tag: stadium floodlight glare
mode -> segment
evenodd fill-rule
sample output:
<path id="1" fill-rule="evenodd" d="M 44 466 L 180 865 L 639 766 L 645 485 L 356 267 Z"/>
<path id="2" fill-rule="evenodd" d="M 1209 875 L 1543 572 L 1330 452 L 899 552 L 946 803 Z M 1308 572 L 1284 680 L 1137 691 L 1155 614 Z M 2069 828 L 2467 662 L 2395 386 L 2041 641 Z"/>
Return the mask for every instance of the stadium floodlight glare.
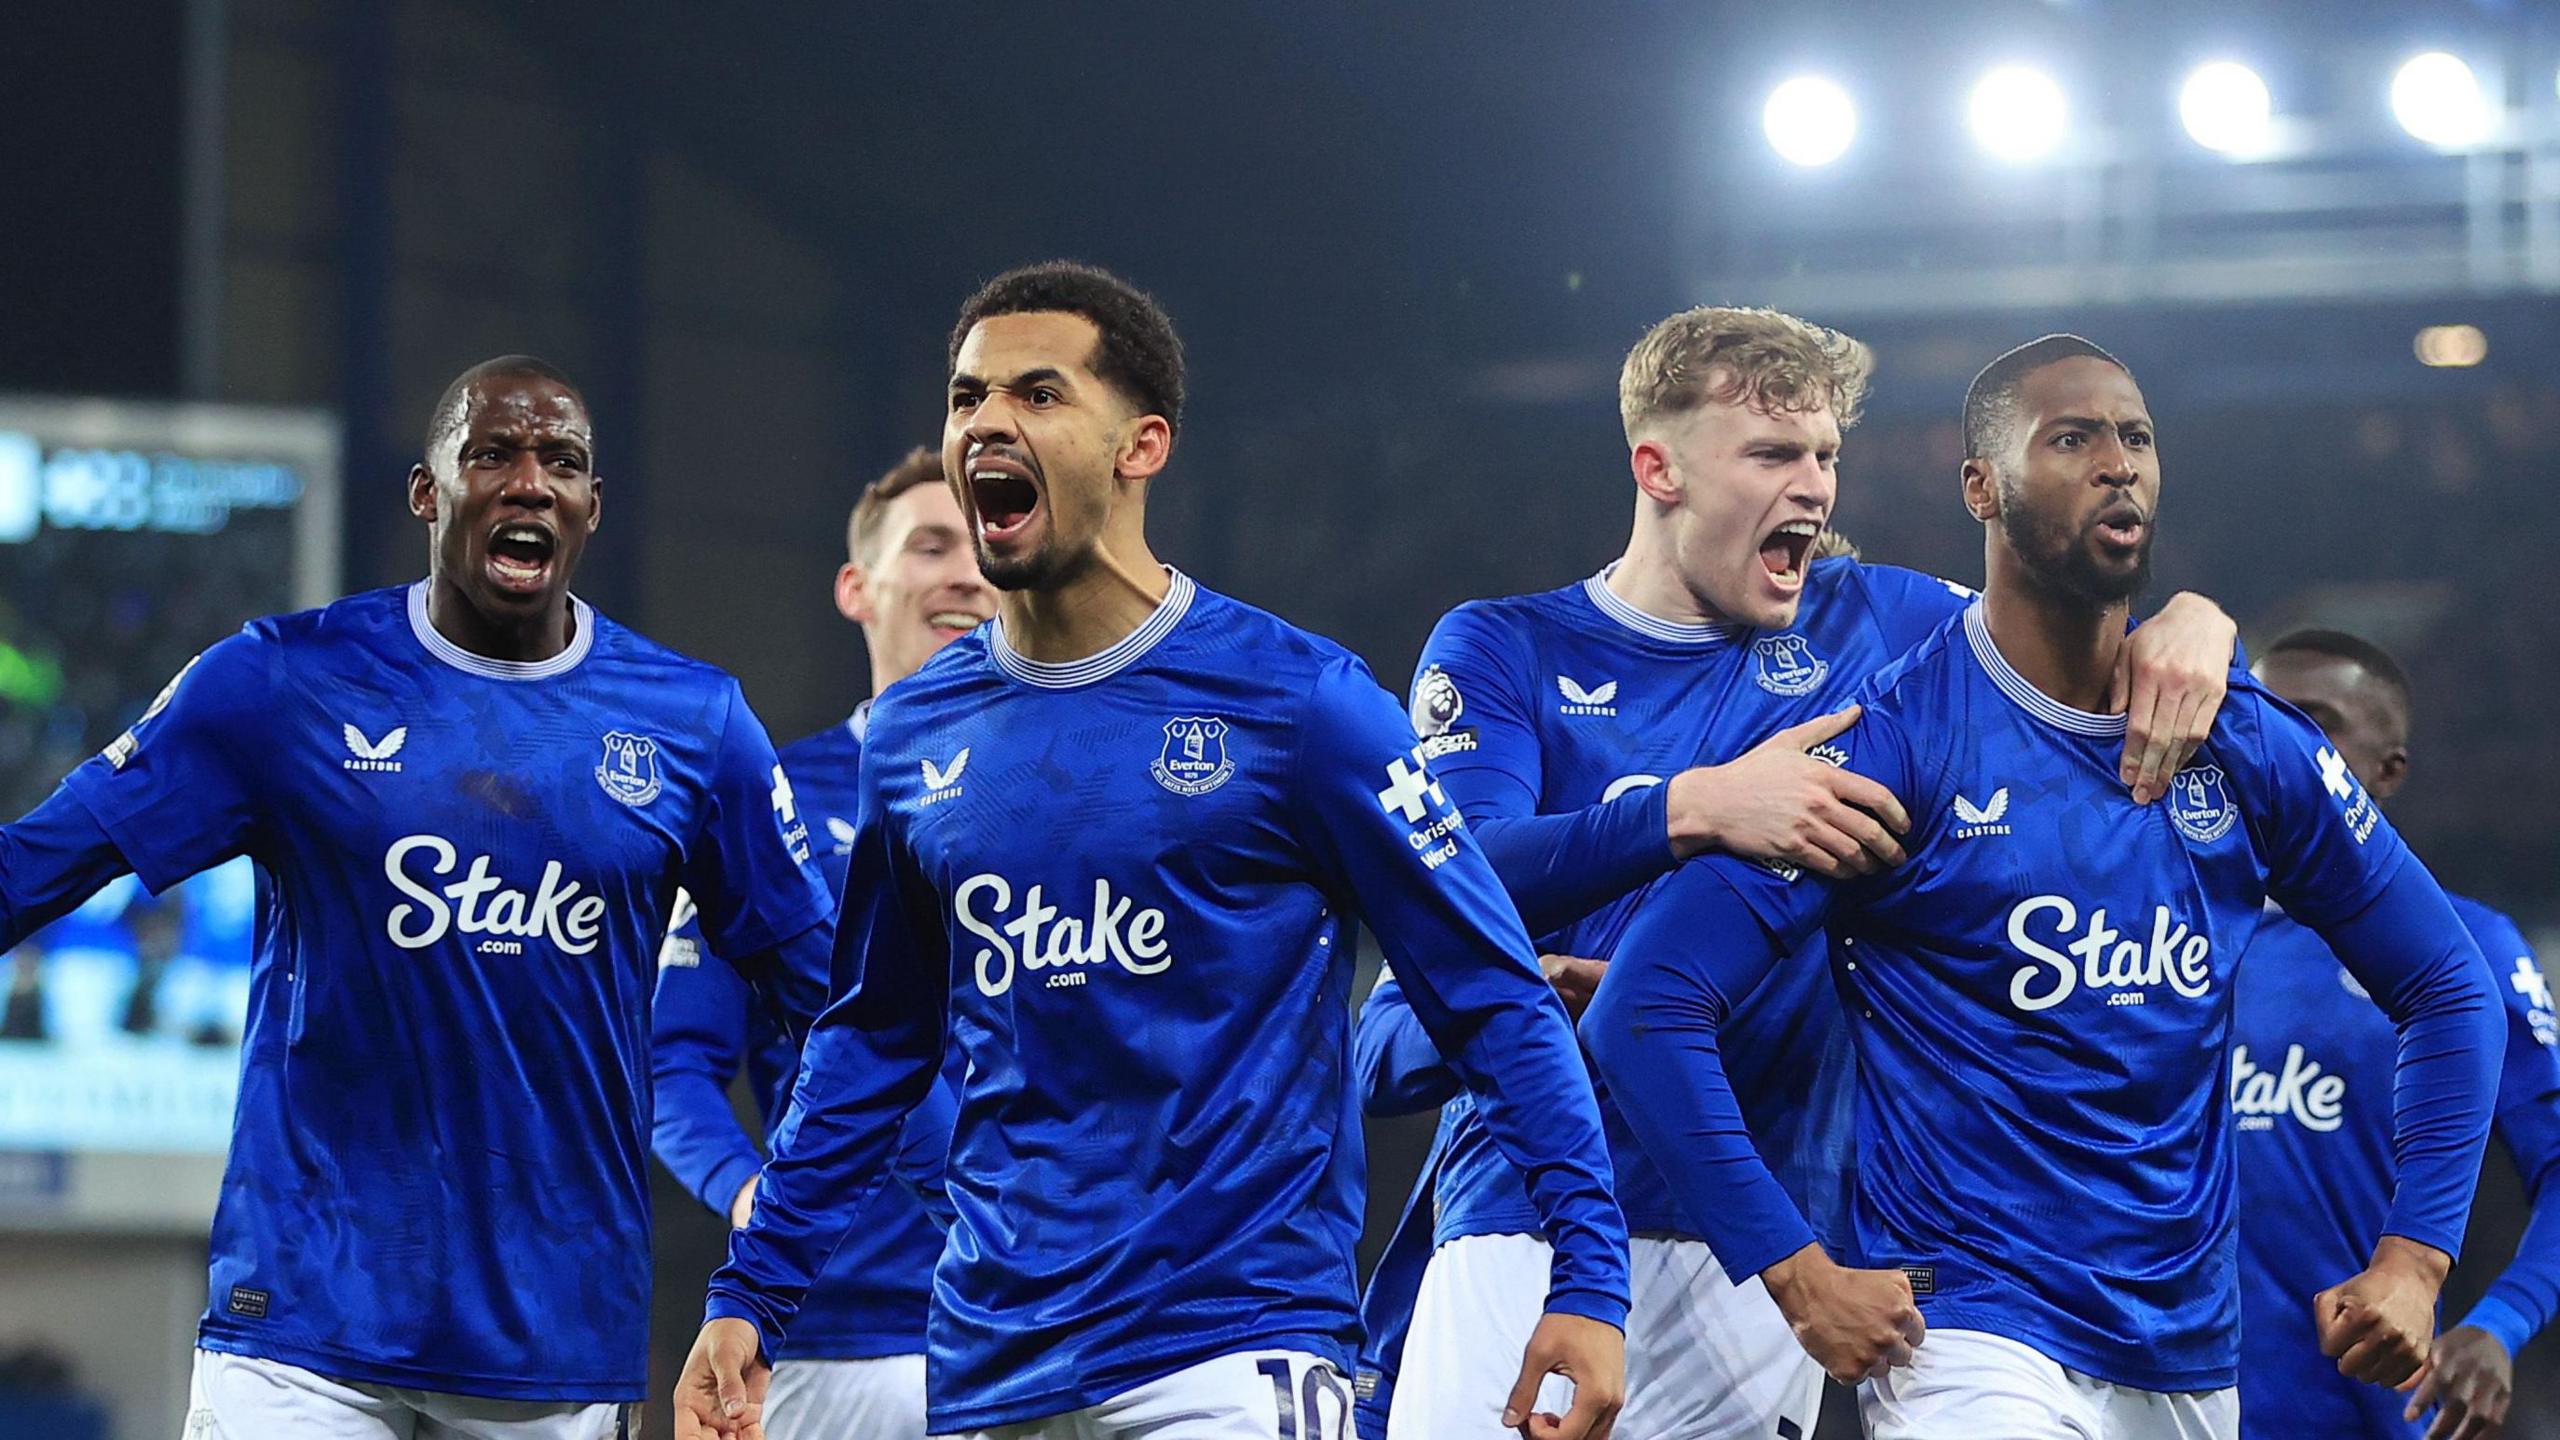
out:
<path id="1" fill-rule="evenodd" d="M 2060 86 L 2044 72 L 2025 66 L 2004 66 L 1990 71 L 1976 85 L 1969 104 L 1969 123 L 1978 144 L 1993 157 L 2014 163 L 2030 162 L 2048 155 L 2062 142 L 2068 106 Z"/>
<path id="2" fill-rule="evenodd" d="M 2411 136 L 2437 147 L 2458 148 L 2474 144 L 2488 136 L 2493 120 L 2491 106 L 2474 71 L 2463 60 L 2446 52 L 2428 52 L 2410 59 L 2395 74 L 2389 94 L 2394 117 Z"/>
<path id="3" fill-rule="evenodd" d="M 2272 106 L 2269 90 L 2260 76 L 2244 64 L 2218 60 L 2198 67 L 2185 81 L 2178 99 L 2179 116 L 2187 133 L 2198 145 L 2223 154 L 2243 155 L 2264 151 L 2271 130 Z"/>
<path id="4" fill-rule="evenodd" d="M 2488 354 L 2488 342 L 2483 330 L 2469 324 L 2429 325 L 2418 332 L 2413 346 L 2419 363 L 2432 368 L 2467 368 L 2480 365 Z"/>
<path id="5" fill-rule="evenodd" d="M 1801 76 L 1787 80 L 1771 91 L 1763 111 L 1764 132 L 1772 148 L 1783 158 L 1796 165 L 1810 168 L 1830 164 L 1846 152 L 1855 137 L 1857 121 L 1855 106 L 1847 92 L 1832 81 L 1814 76 Z"/>

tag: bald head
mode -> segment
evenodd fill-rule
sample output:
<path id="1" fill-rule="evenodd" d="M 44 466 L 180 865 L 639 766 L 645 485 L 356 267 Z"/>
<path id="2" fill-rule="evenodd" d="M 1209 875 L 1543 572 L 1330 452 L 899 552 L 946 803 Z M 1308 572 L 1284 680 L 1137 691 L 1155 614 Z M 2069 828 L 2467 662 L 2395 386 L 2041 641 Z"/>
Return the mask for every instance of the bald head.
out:
<path id="1" fill-rule="evenodd" d="M 447 474 L 458 463 L 461 438 L 467 429 L 474 395 L 490 382 L 533 379 L 554 384 L 574 398 L 581 413 L 588 409 L 580 388 L 562 370 L 537 356 L 512 354 L 485 360 L 463 371 L 446 387 L 431 413 L 422 457 L 429 470 Z"/>

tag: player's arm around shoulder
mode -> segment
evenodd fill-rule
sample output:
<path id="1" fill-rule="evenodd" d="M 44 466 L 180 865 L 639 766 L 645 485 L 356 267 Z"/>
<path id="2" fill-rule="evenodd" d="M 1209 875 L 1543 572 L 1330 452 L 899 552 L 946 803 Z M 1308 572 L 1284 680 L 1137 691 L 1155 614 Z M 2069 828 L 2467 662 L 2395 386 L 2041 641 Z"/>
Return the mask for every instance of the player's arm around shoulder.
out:
<path id="1" fill-rule="evenodd" d="M 2237 657 L 2238 625 L 2209 598 L 2183 591 L 2133 631 L 2120 649 L 2106 709 L 2127 716 L 2127 736 L 2120 763 L 2120 779 L 2132 789 L 2136 803 L 2148 804 L 2166 794 L 2172 778 L 2185 767 L 2210 734 L 2227 693 Z"/>

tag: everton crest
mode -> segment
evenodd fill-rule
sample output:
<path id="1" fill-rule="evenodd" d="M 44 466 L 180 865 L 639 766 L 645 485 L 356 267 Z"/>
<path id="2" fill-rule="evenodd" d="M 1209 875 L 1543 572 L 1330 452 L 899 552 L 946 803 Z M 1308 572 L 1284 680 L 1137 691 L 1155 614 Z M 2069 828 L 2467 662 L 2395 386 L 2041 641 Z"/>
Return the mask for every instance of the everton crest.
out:
<path id="1" fill-rule="evenodd" d="M 1828 662 L 1813 653 L 1803 637 L 1791 633 L 1760 638 L 1753 643 L 1757 684 L 1767 692 L 1783 696 L 1801 696 L 1814 690 L 1828 674 Z"/>
<path id="2" fill-rule="evenodd" d="M 658 766 L 659 743 L 650 738 L 616 731 L 603 736 L 603 758 L 593 773 L 604 792 L 621 803 L 635 807 L 648 804 L 661 792 L 662 782 Z"/>
<path id="3" fill-rule="evenodd" d="M 2191 766 L 2173 777 L 2166 802 L 2171 820 L 2186 838 L 2200 844 L 2215 841 L 2228 832 L 2237 820 L 2237 807 L 2228 794 L 2225 774 L 2216 764 Z"/>
<path id="4" fill-rule="evenodd" d="M 1196 796 L 1215 790 L 1230 779 L 1235 770 L 1224 743 L 1230 728 L 1227 721 L 1213 717 L 1177 717 L 1164 723 L 1165 742 L 1159 757 L 1151 764 L 1151 773 L 1162 786 L 1176 794 Z"/>

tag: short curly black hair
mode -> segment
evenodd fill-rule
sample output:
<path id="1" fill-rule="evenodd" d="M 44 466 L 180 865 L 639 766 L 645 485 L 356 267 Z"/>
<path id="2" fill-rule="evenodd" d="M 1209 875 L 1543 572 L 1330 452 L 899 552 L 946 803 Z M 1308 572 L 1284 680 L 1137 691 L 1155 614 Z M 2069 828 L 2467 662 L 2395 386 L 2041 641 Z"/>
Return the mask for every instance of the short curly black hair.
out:
<path id="1" fill-rule="evenodd" d="M 970 330 L 983 319 L 1010 314 L 1060 312 L 1078 315 L 1095 325 L 1101 337 L 1091 367 L 1097 376 L 1135 403 L 1140 412 L 1160 415 L 1178 432 L 1184 398 L 1184 355 L 1169 317 L 1154 298 L 1104 269 L 1072 261 L 1052 261 L 1012 269 L 988 281 L 963 304 L 949 340 L 949 360 L 955 361 Z"/>

